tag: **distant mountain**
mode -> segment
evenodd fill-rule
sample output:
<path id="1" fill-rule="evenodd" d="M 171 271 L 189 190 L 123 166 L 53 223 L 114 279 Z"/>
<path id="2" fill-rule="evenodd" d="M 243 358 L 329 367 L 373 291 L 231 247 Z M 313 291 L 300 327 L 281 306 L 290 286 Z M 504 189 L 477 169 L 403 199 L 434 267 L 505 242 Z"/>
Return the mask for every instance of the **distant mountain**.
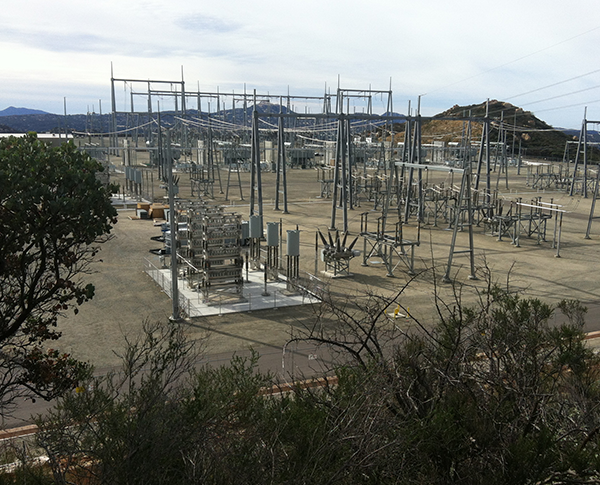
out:
<path id="1" fill-rule="evenodd" d="M 20 107 L 15 107 L 12 106 L 0 111 L 0 116 L 24 115 L 32 115 L 51 114 L 44 111 L 39 110 Z"/>
<path id="2" fill-rule="evenodd" d="M 6 115 L 1 118 L 3 124 L 9 126 L 12 133 L 25 133 L 31 131 L 41 133 L 55 133 L 64 132 L 65 120 L 63 116 L 41 112 L 42 114 Z M 84 121 L 82 126 L 85 127 L 85 115 L 72 115 L 74 118 L 81 117 Z M 68 124 L 68 132 L 74 128 L 74 124 Z M 71 116 L 66 117 L 70 120 Z M 80 122 L 77 126 L 81 126 Z"/>
<path id="3" fill-rule="evenodd" d="M 489 115 L 492 120 L 490 140 L 495 143 L 498 139 L 498 128 L 502 122 L 507 134 L 507 141 L 512 150 L 512 145 L 517 152 L 521 146 L 523 155 L 562 159 L 566 142 L 579 139 L 579 131 L 554 128 L 536 117 L 530 112 L 506 102 L 494 100 L 489 102 Z M 63 116 L 30 109 L 10 107 L 0 112 L 1 120 L 0 132 L 24 133 L 30 131 L 60 133 L 64 132 L 97 133 L 110 131 L 112 115 L 92 113 Z M 459 141 L 465 128 L 463 121 L 434 118 L 465 117 L 469 112 L 472 117 L 483 117 L 485 113 L 485 103 L 466 106 L 455 106 L 422 123 L 421 132 L 423 144 L 438 141 L 452 142 Z M 188 109 L 185 117 L 193 121 L 203 121 L 212 120 L 213 131 L 228 130 L 230 124 L 251 126 L 254 106 L 249 105 L 244 108 L 240 107 L 209 113 Z M 264 115 L 293 112 L 285 106 L 264 101 L 257 104 L 256 109 L 260 114 L 260 128 L 277 128 L 278 118 Z M 118 113 L 116 119 L 118 131 L 131 126 L 146 124 L 149 120 L 147 113 Z M 385 116 L 392 116 L 397 140 L 402 141 L 406 118 L 402 113 L 384 113 Z M 292 119 L 287 117 L 284 121 L 285 127 L 314 129 L 314 121 L 304 118 Z M 181 114 L 172 112 L 161 112 L 161 122 L 164 127 L 174 126 Z M 481 137 L 481 123 L 472 123 L 472 141 Z M 600 142 L 600 133 L 589 130 L 588 141 Z M 371 122 L 375 126 L 383 125 L 385 122 Z M 157 114 L 152 112 L 152 117 L 156 123 Z"/>
<path id="4" fill-rule="evenodd" d="M 0 112 L 3 116 L 2 123 L 9 126 L 12 133 L 24 133 L 29 131 L 58 133 L 66 131 L 71 132 L 90 132 L 94 133 L 110 131 L 112 116 L 108 114 L 99 115 L 98 113 L 78 114 L 64 116 L 55 114 L 46 113 L 42 111 L 11 107 Z M 245 108 L 239 107 L 209 113 L 188 109 L 185 116 L 189 119 L 195 121 L 211 119 L 213 128 L 217 130 L 223 127 L 222 122 L 251 126 L 254 107 L 250 104 Z M 261 114 L 260 121 L 260 128 L 276 128 L 278 124 L 278 118 L 263 115 L 285 113 L 294 113 L 288 107 L 273 103 L 263 101 L 256 105 L 256 110 Z M 118 113 L 116 117 L 118 130 L 137 124 L 148 123 L 148 117 L 147 113 Z M 305 126 L 312 129 L 314 123 L 313 119 L 300 118 L 294 121 L 288 118 L 283 121 L 286 128 L 293 126 L 299 128 Z M 161 116 L 161 123 L 166 127 L 173 125 L 181 114 L 171 111 L 162 111 Z M 387 116 L 394 116 L 393 123 L 405 123 L 405 115 L 396 112 L 383 114 Z M 382 125 L 390 121 L 374 122 L 374 126 Z M 25 109 L 31 114 L 22 114 Z M 157 115 L 153 113 L 153 118 L 156 122 Z"/>
<path id="5" fill-rule="evenodd" d="M 600 141 L 600 132 L 587 129 L 587 136 L 588 142 L 599 143 Z M 568 129 L 560 129 L 562 131 L 574 140 L 578 139 L 580 134 L 580 130 Z"/>
<path id="6" fill-rule="evenodd" d="M 386 112 L 381 116 L 391 116 L 393 117 L 392 122 L 395 123 L 401 124 L 406 122 L 406 116 L 402 114 L 395 112 Z"/>

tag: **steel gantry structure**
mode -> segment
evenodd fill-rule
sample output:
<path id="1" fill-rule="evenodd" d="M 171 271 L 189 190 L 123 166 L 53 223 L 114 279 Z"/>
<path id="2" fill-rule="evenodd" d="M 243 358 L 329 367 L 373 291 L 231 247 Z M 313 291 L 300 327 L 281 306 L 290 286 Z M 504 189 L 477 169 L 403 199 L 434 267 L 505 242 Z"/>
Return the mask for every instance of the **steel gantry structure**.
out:
<path id="1" fill-rule="evenodd" d="M 409 102 L 407 115 L 393 114 L 392 90 L 346 89 L 339 86 L 333 94 L 325 89 L 323 96 L 303 96 L 248 92 L 245 86 L 242 92 L 187 90 L 182 71 L 180 81 L 164 81 L 114 78 L 111 67 L 112 125 L 110 147 L 119 151 L 119 133 L 134 130 L 129 126 L 118 126 L 119 116 L 127 115 L 126 122 L 138 121 L 147 135 L 143 148 L 152 153 L 162 179 L 165 175 L 163 128 L 168 128 L 174 151 L 180 155 L 179 163 L 188 163 L 193 196 L 214 198 L 215 184 L 228 201 L 231 187 L 239 186 L 239 198 L 244 200 L 239 172 L 250 172 L 249 215 L 264 218 L 262 172 L 268 170 L 275 173 L 274 211 L 289 212 L 288 199 L 289 167 L 313 167 L 316 152 L 323 156 L 321 197 L 331 197 L 330 230 L 349 234 L 349 213 L 366 201 L 372 202 L 377 218 L 376 226 L 371 213 L 361 216 L 360 235 L 363 239 L 363 265 L 376 256 L 383 261 L 390 277 L 402 260 L 410 273 L 414 272 L 414 253 L 420 242 L 420 226 L 427 223 L 444 224 L 453 231 L 444 280 L 450 280 L 453 257 L 462 252 L 469 253 L 470 278 L 475 278 L 473 228 L 484 221 L 487 227 L 500 227 L 497 198 L 492 188 L 491 174 L 499 160 L 496 190 L 502 173 L 507 177 L 507 136 L 510 126 L 501 119 L 498 125 L 498 140 L 495 144 L 490 141 L 491 120 L 487 106 L 484 117 L 426 117 L 421 115 L 420 98 L 414 115 Z M 423 146 L 421 131 L 422 124 L 432 120 L 462 121 L 463 126 L 461 141 L 450 149 L 442 145 Z M 118 82 L 130 87 L 129 99 L 130 110 L 117 109 L 116 94 Z M 457 233 L 466 229 L 469 234 L 468 250 L 457 251 Z M 429 183 L 428 176 L 434 172 L 446 173 L 449 185 Z M 472 140 L 471 123 L 481 123 L 482 133 L 480 140 Z M 380 99 L 385 113 L 376 115 L 374 111 L 374 99 Z M 406 238 L 405 226 L 417 223 L 414 237 Z M 221 169 L 227 170 L 226 188 L 221 179 Z M 137 112 L 138 98 L 142 98 L 144 109 Z M 492 165 L 492 145 L 496 146 L 496 158 Z M 304 104 L 304 112 L 295 109 L 295 103 Z M 159 103 L 164 101 L 172 110 L 161 109 Z M 404 131 L 402 142 L 397 140 L 399 131 Z"/>

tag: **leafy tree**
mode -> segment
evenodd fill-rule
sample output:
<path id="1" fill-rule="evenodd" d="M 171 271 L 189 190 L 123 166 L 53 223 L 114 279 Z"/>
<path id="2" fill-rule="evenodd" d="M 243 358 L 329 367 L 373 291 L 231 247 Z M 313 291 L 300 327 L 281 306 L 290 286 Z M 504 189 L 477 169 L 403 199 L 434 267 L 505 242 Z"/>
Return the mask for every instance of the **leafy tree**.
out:
<path id="1" fill-rule="evenodd" d="M 303 338 L 343 351 L 345 365 L 337 370 L 341 384 L 322 405 L 344 417 L 343 423 L 353 423 L 329 447 L 335 450 L 349 449 L 336 472 L 337 480 L 367 483 L 585 483 L 600 479 L 599 446 L 600 413 L 597 404 L 599 398 L 599 358 L 585 345 L 582 330 L 585 308 L 576 301 L 563 301 L 558 306 L 570 322 L 553 328 L 549 323 L 555 309 L 539 300 L 525 298 L 493 283 L 488 274 L 488 286 L 479 293 L 479 303 L 473 307 L 462 304 L 462 289 L 456 287 L 454 304 L 447 304 L 437 299 L 439 322 L 433 325 L 420 322 L 412 315 L 412 326 L 403 332 L 386 317 L 397 304 L 378 295 L 369 295 L 365 301 L 350 300 L 343 303 L 325 300 L 316 325 L 308 329 Z"/>
<path id="2" fill-rule="evenodd" d="M 88 272 L 98 250 L 98 243 L 106 240 L 116 219 L 116 211 L 111 205 L 110 194 L 114 187 L 102 184 L 97 176 L 103 169 L 102 165 L 77 149 L 71 142 L 52 149 L 39 141 L 33 132 L 22 137 L 8 137 L 0 141 L 0 310 L 0 405 L 4 408 L 19 395 L 35 395 L 49 399 L 74 386 L 88 367 L 69 356 L 49 347 L 48 342 L 60 338 L 56 325 L 58 316 L 92 298 L 95 287 L 82 281 L 81 276 Z"/>
<path id="3" fill-rule="evenodd" d="M 184 483 L 183 456 L 193 435 L 194 423 L 181 404 L 189 397 L 187 381 L 196 353 L 191 342 L 186 341 L 180 327 L 145 322 L 141 336 L 127 341 L 120 370 L 92 379 L 76 391 L 66 394 L 55 409 L 40 424 L 38 442 L 46 451 L 56 483 L 104 483 L 119 484 Z"/>
<path id="4" fill-rule="evenodd" d="M 322 405 L 330 397 L 320 392 L 305 392 L 299 387 L 293 392 L 279 395 L 270 374 L 257 371 L 258 354 L 248 358 L 234 357 L 229 364 L 216 368 L 208 366 L 192 369 L 198 358 L 198 344 L 187 341 L 180 326 L 146 323 L 141 337 L 128 342 L 122 356 L 122 368 L 117 372 L 94 378 L 84 386 L 86 391 L 66 393 L 54 410 L 38 421 L 40 428 L 36 441 L 47 456 L 56 483 L 122 484 L 239 483 L 323 483 L 335 474 L 329 470 L 331 464 L 346 459 L 345 455 L 329 448 L 341 435 L 332 428 L 335 422 L 347 430 L 342 413 L 332 421 L 327 407 Z"/>
<path id="5" fill-rule="evenodd" d="M 438 301 L 439 321 L 426 326 L 411 315 L 413 325 L 404 331 L 386 316 L 397 306 L 393 299 L 371 294 L 364 301 L 350 300 L 342 302 L 324 299 L 314 326 L 307 329 L 304 338 L 339 350 L 339 360 L 334 370 L 337 382 L 315 387 L 298 380 L 279 394 L 271 376 L 257 371 L 257 355 L 249 359 L 236 358 L 225 367 L 192 369 L 196 357 L 179 326 L 148 327 L 142 340 L 129 343 L 122 373 L 95 379 L 86 392 L 66 394 L 53 414 L 40 421 L 38 440 L 49 458 L 57 483 L 163 483 L 382 484 L 444 484 L 457 482 L 471 484 L 597 483 L 600 479 L 599 359 L 585 344 L 581 327 L 585 310 L 578 302 L 566 301 L 558 305 L 571 318 L 568 324 L 551 327 L 552 307 L 536 299 L 528 299 L 492 283 L 490 278 L 475 307 L 461 304 L 461 289 L 455 289 L 456 305 Z"/>

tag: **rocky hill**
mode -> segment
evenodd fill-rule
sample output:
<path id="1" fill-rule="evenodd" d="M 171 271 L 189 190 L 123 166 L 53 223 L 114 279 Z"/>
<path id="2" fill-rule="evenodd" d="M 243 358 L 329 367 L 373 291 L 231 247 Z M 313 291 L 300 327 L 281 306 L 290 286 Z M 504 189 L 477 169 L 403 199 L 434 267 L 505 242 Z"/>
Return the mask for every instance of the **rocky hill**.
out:
<path id="1" fill-rule="evenodd" d="M 574 139 L 572 134 L 567 134 L 562 130 L 554 128 L 536 117 L 530 112 L 506 102 L 491 100 L 489 104 L 489 116 L 492 120 L 490 132 L 490 139 L 493 143 L 499 140 L 499 130 L 501 126 L 506 132 L 506 139 L 509 147 L 515 146 L 515 153 L 518 153 L 520 147 L 522 152 L 527 156 L 562 159 L 565 149 L 566 141 Z M 424 143 L 438 139 L 446 141 L 460 141 L 465 124 L 461 121 L 443 120 L 433 120 L 423 123 L 422 131 Z M 461 106 L 456 105 L 444 112 L 435 116 L 440 118 L 469 116 L 477 118 L 484 118 L 486 110 L 486 103 L 476 104 L 477 105 Z M 472 123 L 471 128 L 473 141 L 481 137 L 482 123 Z"/>

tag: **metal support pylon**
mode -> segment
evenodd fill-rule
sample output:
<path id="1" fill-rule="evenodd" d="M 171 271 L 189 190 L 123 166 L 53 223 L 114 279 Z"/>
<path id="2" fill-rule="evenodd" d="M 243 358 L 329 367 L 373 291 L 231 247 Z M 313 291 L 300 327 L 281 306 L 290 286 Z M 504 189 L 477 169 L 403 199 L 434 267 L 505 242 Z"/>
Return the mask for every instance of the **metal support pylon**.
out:
<path id="1" fill-rule="evenodd" d="M 262 190 L 261 171 L 259 125 L 259 119 L 258 112 L 256 109 L 256 90 L 254 96 L 254 104 L 252 126 L 251 160 L 251 182 L 250 215 L 255 215 L 256 210 L 262 221 L 263 213 L 263 205 Z M 254 208 L 256 204 L 257 209 Z"/>
<path id="2" fill-rule="evenodd" d="M 284 119 L 280 116 L 278 120 L 278 139 L 276 173 L 275 207 L 275 210 L 280 210 L 279 203 L 280 193 L 282 194 L 283 202 L 283 213 L 288 214 L 287 185 L 285 147 L 284 124 Z M 280 98 L 280 115 L 283 111 L 283 106 Z M 283 188 L 280 191 L 280 182 Z"/>
<path id="3" fill-rule="evenodd" d="M 580 154 L 583 147 L 583 174 L 581 194 L 586 198 L 588 197 L 588 184 L 589 180 L 588 175 L 588 135 L 587 128 L 588 124 L 598 124 L 600 121 L 592 121 L 586 119 L 587 113 L 587 107 L 586 107 L 579 138 L 577 145 L 575 160 L 569 193 L 571 197 L 575 191 L 575 185 L 577 177 L 577 171 L 580 161 Z"/>
<path id="4" fill-rule="evenodd" d="M 470 272 L 469 279 L 477 279 L 476 274 L 474 258 L 473 226 L 474 222 L 472 202 L 471 177 L 471 168 L 469 162 L 464 169 L 459 197 L 457 205 L 448 261 L 443 281 L 447 283 L 451 282 L 450 274 L 452 266 L 453 258 L 455 254 L 465 253 L 469 253 Z M 467 218 L 469 245 L 468 250 L 456 250 L 456 239 L 459 229 L 465 225 L 461 223 L 461 217 L 466 210 Z"/>

